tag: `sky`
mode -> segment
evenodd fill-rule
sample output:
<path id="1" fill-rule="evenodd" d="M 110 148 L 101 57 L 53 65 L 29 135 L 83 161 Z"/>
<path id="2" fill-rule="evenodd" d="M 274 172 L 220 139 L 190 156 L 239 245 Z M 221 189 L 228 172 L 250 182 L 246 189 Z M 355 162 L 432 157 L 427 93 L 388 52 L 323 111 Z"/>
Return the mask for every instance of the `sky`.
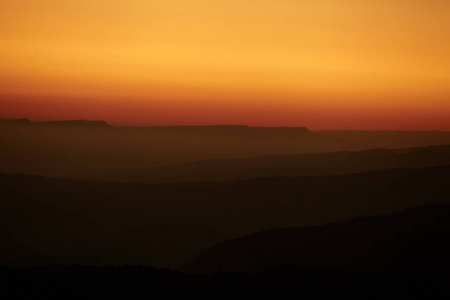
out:
<path id="1" fill-rule="evenodd" d="M 0 118 L 28 118 L 32 120 L 101 119 L 118 126 L 244 124 L 254 126 L 306 126 L 313 130 L 334 129 L 450 130 L 450 0 L 285 0 L 92 0 L 88 1 L 60 0 L 1 0 L 0 5 Z"/>

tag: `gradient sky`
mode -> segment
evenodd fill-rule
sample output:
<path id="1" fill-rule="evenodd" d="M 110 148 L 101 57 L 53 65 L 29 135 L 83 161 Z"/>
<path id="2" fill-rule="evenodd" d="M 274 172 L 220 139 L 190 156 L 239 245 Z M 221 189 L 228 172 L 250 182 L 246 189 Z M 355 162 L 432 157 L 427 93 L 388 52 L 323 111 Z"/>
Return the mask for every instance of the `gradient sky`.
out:
<path id="1" fill-rule="evenodd" d="M 33 120 L 70 119 L 103 119 L 115 125 L 245 124 L 257 126 L 307 126 L 312 129 L 431 129 L 450 130 L 450 0 L 212 0 L 92 0 L 88 1 L 62 0 L 1 0 L 0 5 L 0 118 L 29 118 Z"/>

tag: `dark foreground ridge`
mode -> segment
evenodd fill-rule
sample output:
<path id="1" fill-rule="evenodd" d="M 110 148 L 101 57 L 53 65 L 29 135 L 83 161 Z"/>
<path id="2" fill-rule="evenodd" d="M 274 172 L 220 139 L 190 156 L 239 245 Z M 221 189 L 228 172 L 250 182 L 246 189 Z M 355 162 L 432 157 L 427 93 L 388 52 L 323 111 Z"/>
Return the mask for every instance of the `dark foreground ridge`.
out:
<path id="1" fill-rule="evenodd" d="M 220 243 L 202 253 L 193 261 L 185 266 L 183 270 L 193 272 L 216 272 L 220 271 L 235 272 L 257 272 L 285 265 L 292 265 L 314 269 L 386 270 L 409 270 L 413 272 L 428 272 L 433 269 L 450 270 L 450 245 L 447 240 L 450 235 L 450 205 L 429 205 L 386 216 L 360 218 L 348 221 L 313 227 L 269 230 L 241 238 Z"/>
<path id="2" fill-rule="evenodd" d="M 450 247 L 447 242 L 450 231 L 450 205 L 427 205 L 388 216 L 371 217 L 317 227 L 298 229 L 285 229 L 271 230 L 240 239 L 220 244 L 201 255 L 187 269 L 197 268 L 206 262 L 217 271 L 217 259 L 223 259 L 220 265 L 229 264 L 228 271 L 240 265 L 241 271 L 256 263 L 268 267 L 267 262 L 278 260 L 279 265 L 257 273 L 218 272 L 207 274 L 193 274 L 141 266 L 109 267 L 85 266 L 50 266 L 34 268 L 20 268 L 0 267 L 0 298 L 6 299 L 223 299 L 443 299 L 449 296 L 448 284 L 450 280 L 448 251 Z M 341 262 L 342 255 L 355 258 L 352 264 L 328 264 L 329 259 Z M 239 247 L 246 243 L 256 246 L 258 250 L 249 252 L 247 247 Z M 319 266 L 309 263 L 321 257 L 325 263 Z M 357 255 L 363 248 L 370 251 L 364 255 Z M 287 257 L 280 261 L 280 253 Z M 292 261 L 294 254 L 298 261 Z"/>
<path id="3" fill-rule="evenodd" d="M 192 275 L 166 270 L 143 267 L 98 267 L 76 266 L 49 266 L 38 268 L 0 268 L 0 298 L 5 299 L 201 299 L 445 299 L 449 297 L 448 284 L 450 278 L 448 272 L 437 272 L 422 274 L 403 272 L 379 271 L 368 272 L 331 270 L 314 271 L 295 267 L 284 267 L 254 274 L 220 273 L 205 275 Z"/>
<path id="4" fill-rule="evenodd" d="M 386 270 L 368 271 L 342 270 L 312 270 L 290 266 L 285 266 L 263 272 L 248 274 L 237 273 L 189 274 L 161 269 L 139 266 L 115 267 L 73 266 L 49 266 L 37 268 L 0 268 L 0 298 L 5 299 L 150 299 L 349 299 L 447 299 L 450 294 L 448 287 L 450 277 L 448 271 L 439 270 L 423 273 L 416 273 Z"/>

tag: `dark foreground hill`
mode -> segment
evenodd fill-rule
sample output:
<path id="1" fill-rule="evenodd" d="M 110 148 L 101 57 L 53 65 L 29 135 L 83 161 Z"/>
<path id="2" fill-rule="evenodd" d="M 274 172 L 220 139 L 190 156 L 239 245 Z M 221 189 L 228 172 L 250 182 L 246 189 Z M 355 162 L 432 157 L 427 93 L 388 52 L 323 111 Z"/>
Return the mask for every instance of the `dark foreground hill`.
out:
<path id="1" fill-rule="evenodd" d="M 20 266 L 73 263 L 106 265 L 143 264 L 159 267 L 177 267 L 193 258 L 196 254 L 218 242 L 272 228 L 318 225 L 357 217 L 396 212 L 428 203 L 450 203 L 450 165 L 432 168 L 396 169 L 327 177 L 260 178 L 242 181 L 215 183 L 169 184 L 124 184 L 63 180 L 32 176 L 12 175 L 0 175 L 0 265 Z"/>
<path id="2" fill-rule="evenodd" d="M 324 270 L 309 270 L 302 268 L 288 266 L 254 274 L 220 273 L 201 275 L 186 274 L 172 271 L 139 266 L 135 267 L 98 267 L 76 266 L 49 266 L 38 268 L 0 268 L 0 298 L 5 299 L 155 299 L 319 299 L 448 299 L 450 295 L 448 288 L 450 277 L 448 272 L 436 270 L 431 272 L 417 273 L 405 271 L 379 270 L 375 271 Z"/>
<path id="3" fill-rule="evenodd" d="M 413 272 L 427 272 L 439 269 L 450 271 L 450 244 L 448 240 L 450 233 L 450 205 L 428 205 L 387 216 L 369 217 L 315 227 L 278 229 L 261 232 L 245 237 L 220 243 L 200 254 L 191 262 L 185 266 L 182 270 L 193 272 L 216 272 L 220 271 L 235 272 L 256 272 L 287 265 L 316 269 L 398 270 L 409 270 Z"/>
<path id="4" fill-rule="evenodd" d="M 97 175 L 97 179 L 110 181 L 129 182 L 146 182 L 150 183 L 177 182 L 218 181 L 240 180 L 258 177 L 303 176 L 325 176 L 354 173 L 375 170 L 379 170 L 404 167 L 427 167 L 443 165 L 450 165 L 450 146 L 446 145 L 417 148 L 399 149 L 375 149 L 351 152 L 345 151 L 326 153 L 279 155 L 245 158 L 207 160 L 178 165 L 157 167 L 102 174 Z"/>

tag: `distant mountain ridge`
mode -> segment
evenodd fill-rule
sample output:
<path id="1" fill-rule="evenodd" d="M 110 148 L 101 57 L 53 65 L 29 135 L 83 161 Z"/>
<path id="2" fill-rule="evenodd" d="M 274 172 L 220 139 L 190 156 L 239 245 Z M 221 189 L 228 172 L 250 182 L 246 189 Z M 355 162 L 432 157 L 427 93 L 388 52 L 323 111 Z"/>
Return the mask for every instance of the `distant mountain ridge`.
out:
<path id="1" fill-rule="evenodd" d="M 162 126 L 135 128 L 127 127 L 112 127 L 102 121 L 87 121 L 83 120 L 47 122 L 32 122 L 24 120 L 4 120 L 0 122 L 1 157 L 0 172 L 30 174 L 71 179 L 136 182 L 228 181 L 271 176 L 317 176 L 350 173 L 386 168 L 407 167 L 422 167 L 447 164 L 448 159 L 433 148 L 431 153 L 416 153 L 417 159 L 400 153 L 390 157 L 388 151 L 402 148 L 435 145 L 450 145 L 450 132 L 359 132 L 355 134 L 311 131 L 305 127 L 251 127 L 243 125 L 191 126 Z M 374 149 L 366 153 L 345 153 L 345 151 L 360 151 Z M 380 158 L 364 156 L 375 154 Z"/>
<path id="2" fill-rule="evenodd" d="M 279 155 L 245 158 L 206 160 L 181 165 L 165 166 L 138 170 L 124 171 L 100 175 L 95 179 L 110 181 L 129 182 L 164 183 L 177 182 L 220 181 L 242 180 L 259 177 L 306 176 L 326 176 L 404 167 L 429 167 L 443 165 L 450 165 L 450 145 L 403 149 L 375 149 L 351 152 L 343 151 L 327 153 Z"/>
<path id="3" fill-rule="evenodd" d="M 269 134 L 269 135 L 277 133 L 284 135 L 296 135 L 300 133 L 307 133 L 314 134 L 306 127 L 262 127 L 243 125 L 174 125 L 170 126 L 154 126 L 132 127 L 114 127 L 131 130 L 137 130 L 154 131 L 186 133 L 217 134 L 221 133 L 254 135 L 254 134 L 262 136 Z M 113 127 L 103 120 L 88 121 L 83 119 L 69 120 L 39 121 L 32 121 L 26 118 L 20 119 L 0 119 L 0 125 L 14 125 L 59 126 L 63 127 L 70 126 L 104 126 Z"/>
<path id="4" fill-rule="evenodd" d="M 0 157 L 5 158 L 0 167 L 0 173 L 19 173 L 76 179 L 97 179 L 91 175 L 116 171 L 185 163 L 199 160 L 275 154 L 286 154 L 298 152 L 314 152 L 346 148 L 333 138 L 325 138 L 303 127 L 295 128 L 272 128 L 237 126 L 179 126 L 136 128 L 112 127 L 103 122 L 85 121 L 50 122 L 37 123 L 24 121 L 1 122 L 0 129 Z"/>
<path id="5" fill-rule="evenodd" d="M 348 141 L 365 148 L 407 148 L 434 145 L 441 145 L 450 144 L 450 132 L 448 131 L 435 130 L 423 131 L 418 130 L 416 131 L 401 131 L 397 130 L 373 131 L 369 130 L 365 131 L 351 130 L 322 130 L 314 132 L 326 137 L 333 138 L 344 141 Z"/>
<path id="6" fill-rule="evenodd" d="M 111 127 L 106 121 L 100 120 L 90 121 L 82 119 L 78 120 L 72 120 L 50 121 L 31 121 L 28 119 L 0 119 L 0 125 L 19 126 L 30 126 L 51 127 L 55 127 L 68 128 L 73 127 L 84 128 Z"/>
<path id="7" fill-rule="evenodd" d="M 210 135 L 208 134 L 228 135 L 236 137 L 259 138 L 284 138 L 315 137 L 319 136 L 305 127 L 261 127 L 242 125 L 206 125 L 204 126 L 162 126 L 140 127 L 126 127 L 127 130 L 134 130 L 151 132 L 153 131 L 158 132 L 173 133 L 196 134 L 202 134 Z"/>

